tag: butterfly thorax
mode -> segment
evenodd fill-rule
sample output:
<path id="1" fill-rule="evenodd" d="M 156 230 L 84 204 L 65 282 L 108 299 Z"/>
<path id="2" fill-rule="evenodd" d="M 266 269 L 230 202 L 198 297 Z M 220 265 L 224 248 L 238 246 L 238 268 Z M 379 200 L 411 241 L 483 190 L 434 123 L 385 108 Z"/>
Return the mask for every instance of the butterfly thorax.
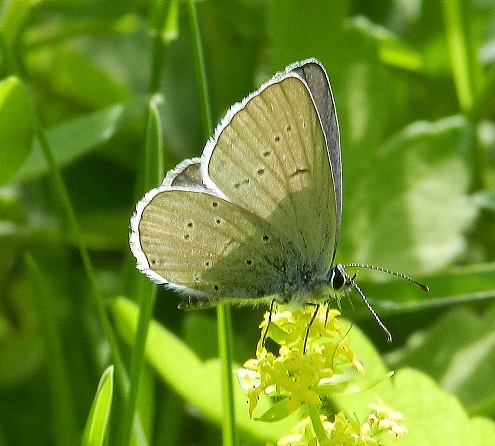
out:
<path id="1" fill-rule="evenodd" d="M 340 297 L 346 293 L 350 287 L 350 279 L 342 265 L 338 264 L 331 268 L 329 272 L 322 277 L 317 274 L 318 270 L 317 266 L 308 266 L 302 268 L 299 275 L 288 280 L 284 285 L 282 292 L 274 298 L 279 302 L 293 306 L 301 306 L 308 303 L 320 303 L 334 297 Z"/>

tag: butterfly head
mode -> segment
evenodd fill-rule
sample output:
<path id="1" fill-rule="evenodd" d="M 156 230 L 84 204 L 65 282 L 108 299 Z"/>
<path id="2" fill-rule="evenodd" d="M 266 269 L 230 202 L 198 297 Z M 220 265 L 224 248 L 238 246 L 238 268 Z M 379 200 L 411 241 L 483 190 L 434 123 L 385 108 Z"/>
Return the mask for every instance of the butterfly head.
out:
<path id="1" fill-rule="evenodd" d="M 333 290 L 337 291 L 346 292 L 353 288 L 357 291 L 364 303 L 380 327 L 384 332 L 390 344 L 392 341 L 392 336 L 390 332 L 383 323 L 373 308 L 360 288 L 355 281 L 358 272 L 351 276 L 346 272 L 346 267 L 358 267 L 371 269 L 393 275 L 411 282 L 420 287 L 423 291 L 428 292 L 429 288 L 425 285 L 410 277 L 403 274 L 388 270 L 383 268 L 365 264 L 353 263 L 345 266 L 341 264 L 337 264 L 331 269 L 328 281 Z"/>
<path id="2" fill-rule="evenodd" d="M 337 264 L 330 270 L 329 284 L 331 285 L 332 289 L 336 291 L 340 291 L 347 287 L 352 286 L 353 279 L 355 278 L 355 275 L 352 277 L 349 276 L 345 270 L 344 266 L 341 264 Z"/>

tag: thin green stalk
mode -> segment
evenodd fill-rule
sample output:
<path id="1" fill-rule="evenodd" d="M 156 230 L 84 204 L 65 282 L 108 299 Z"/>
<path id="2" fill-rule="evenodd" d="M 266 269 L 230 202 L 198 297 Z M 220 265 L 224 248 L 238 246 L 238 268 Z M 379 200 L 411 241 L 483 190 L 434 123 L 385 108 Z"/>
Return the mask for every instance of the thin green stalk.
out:
<path id="1" fill-rule="evenodd" d="M 40 270 L 37 262 L 31 254 L 27 253 L 24 258 L 37 293 L 36 301 L 39 313 L 39 318 L 42 329 L 40 331 L 45 340 L 47 356 L 48 382 L 50 389 L 50 397 L 52 401 L 54 426 L 54 444 L 62 445 L 75 444 L 78 433 L 78 429 L 72 397 L 71 384 L 69 378 L 69 368 L 64 358 L 61 337 L 56 323 L 57 319 L 53 300 L 45 284 L 44 275 Z"/>
<path id="2" fill-rule="evenodd" d="M 468 32 L 465 24 L 467 19 L 460 0 L 442 0 L 443 13 L 452 69 L 459 102 L 462 110 L 466 113 L 470 110 L 474 102 L 475 92 L 475 82 L 474 63 L 470 49 Z"/>
<path id="3" fill-rule="evenodd" d="M 105 309 L 103 299 L 96 278 L 96 274 L 90 259 L 87 247 L 82 236 L 68 192 L 48 142 L 45 132 L 36 115 L 35 118 L 35 133 L 48 164 L 54 183 L 55 189 L 67 218 L 70 230 L 78 245 L 83 264 L 91 289 L 94 303 L 103 332 L 109 344 L 112 359 L 115 365 L 117 378 L 124 398 L 126 398 L 129 386 L 129 379 L 119 349 L 118 344 Z"/>
<path id="4" fill-rule="evenodd" d="M 131 444 L 131 433 L 134 432 L 138 445 L 145 446 L 149 444 L 147 437 L 142 428 L 136 408 L 139 391 L 139 385 L 141 381 L 141 374 L 144 361 L 144 355 L 149 325 L 152 317 L 156 294 L 156 286 L 143 276 L 139 278 L 138 297 L 138 302 L 140 302 L 138 324 L 132 351 L 131 361 L 129 374 L 130 376 L 130 385 L 128 397 L 120 423 L 121 427 L 119 445 L 126 445 Z"/>
<path id="5" fill-rule="evenodd" d="M 485 154 L 479 143 L 477 127 L 480 117 L 480 99 L 477 82 L 481 77 L 482 68 L 476 56 L 474 47 L 471 43 L 469 28 L 471 17 L 469 4 L 460 0 L 442 0 L 443 13 L 453 75 L 458 98 L 462 111 L 470 123 L 469 133 L 465 135 L 465 141 L 470 151 L 473 168 L 473 174 L 470 188 L 474 191 L 486 187 L 485 180 L 487 176 L 487 164 L 485 160 Z M 480 93 L 485 94 L 485 90 Z"/>
<path id="6" fill-rule="evenodd" d="M 219 356 L 222 362 L 222 395 L 224 416 L 222 425 L 223 445 L 228 446 L 236 445 L 235 415 L 234 400 L 232 361 L 233 354 L 232 339 L 232 325 L 230 307 L 229 305 L 224 304 L 217 307 L 217 324 L 218 340 Z"/>
<path id="7" fill-rule="evenodd" d="M 121 432 L 119 444 L 128 445 L 131 441 L 131 426 L 135 426 L 137 418 L 136 407 L 140 381 L 144 358 L 148 328 L 152 317 L 156 295 L 156 286 L 142 276 L 139 279 L 137 298 L 140 309 L 135 339 L 133 346 L 130 369 L 130 387 L 129 396 L 121 422 Z M 164 174 L 163 159 L 162 127 L 156 102 L 152 100 L 150 104 L 146 134 L 144 169 L 142 181 L 139 183 L 143 190 L 148 190 L 159 185 Z M 151 61 L 151 76 L 149 90 L 151 94 L 159 91 L 164 62 L 166 47 L 163 37 L 164 29 L 167 25 L 167 15 L 172 14 L 169 10 L 174 10 L 175 0 L 170 1 L 164 0 L 156 0 L 150 4 L 149 29 L 151 37 L 152 54 Z M 139 444 L 148 444 L 143 434 L 138 440 Z"/>
<path id="8" fill-rule="evenodd" d="M 203 125 L 205 139 L 209 137 L 213 132 L 213 121 L 209 97 L 209 91 L 207 82 L 203 48 L 200 34 L 199 23 L 196 11 L 194 0 L 188 0 L 187 4 L 188 4 L 191 23 L 191 30 L 193 34 L 193 38 L 196 74 L 199 85 L 200 97 L 201 105 L 202 109 Z"/>
<path id="9" fill-rule="evenodd" d="M 54 157 L 45 132 L 37 114 L 34 111 L 33 107 L 32 119 L 34 124 L 35 136 L 39 143 L 50 170 L 52 180 L 71 233 L 78 246 L 83 265 L 91 290 L 91 294 L 96 311 L 105 337 L 108 343 L 112 360 L 115 366 L 117 379 L 124 401 L 127 397 L 129 388 L 129 380 L 121 354 L 104 305 L 104 301 L 96 278 L 96 274 L 90 259 L 88 250 L 80 229 L 73 206 L 59 168 Z M 4 39 L 0 39 L 1 47 L 2 52 L 8 56 L 9 60 L 15 60 L 10 48 L 6 45 Z M 16 66 L 12 66 L 11 69 L 15 70 L 15 75 L 20 76 Z M 138 431 L 142 430 L 139 422 Z"/>
<path id="10" fill-rule="evenodd" d="M 92 295 L 94 302 L 103 331 L 109 345 L 111 354 L 116 367 L 117 375 L 124 397 L 126 396 L 129 384 L 128 378 L 112 328 L 104 306 L 103 299 L 97 281 L 95 272 L 90 259 L 87 247 L 82 236 L 70 198 L 59 168 L 54 157 L 44 130 L 38 116 L 34 111 L 34 106 L 32 116 L 35 132 L 35 137 L 37 138 L 46 160 L 53 180 L 55 189 L 65 214 L 71 232 L 78 245 L 84 268 L 92 291 Z M 10 59 L 15 60 L 9 48 L 2 39 L 2 50 L 7 54 Z M 18 70 L 14 74 L 19 76 Z"/>
<path id="11" fill-rule="evenodd" d="M 138 299 L 140 309 L 137 329 L 132 352 L 130 371 L 130 390 L 121 425 L 121 438 L 118 444 L 125 445 L 130 444 L 133 421 L 135 419 L 136 405 L 147 337 L 148 329 L 152 317 L 156 294 L 156 286 L 143 276 L 140 276 Z M 150 105 L 146 137 L 144 169 L 144 185 L 146 190 L 156 186 L 164 175 L 163 158 L 162 128 L 156 103 L 152 101 Z M 146 444 L 146 439 L 142 437 L 140 444 Z"/>
<path id="12" fill-rule="evenodd" d="M 105 309 L 104 302 L 96 278 L 96 274 L 90 259 L 87 247 L 82 236 L 68 192 L 50 147 L 45 133 L 37 117 L 35 117 L 35 132 L 50 169 L 54 183 L 55 189 L 58 195 L 67 219 L 71 233 L 78 244 L 79 251 L 82 259 L 84 268 L 91 288 L 93 300 L 104 335 L 109 345 L 111 357 L 115 367 L 117 380 L 124 401 L 128 399 L 129 385 L 129 378 L 119 350 L 118 344 Z M 141 423 L 138 419 L 134 427 L 138 435 L 142 430 Z"/>
<path id="13" fill-rule="evenodd" d="M 323 426 L 322 422 L 320 418 L 320 414 L 317 407 L 313 405 L 308 404 L 307 407 L 313 428 L 316 434 L 320 446 L 324 441 L 328 440 L 327 434 Z"/>
<path id="14" fill-rule="evenodd" d="M 140 422 L 139 415 L 136 410 L 138 396 L 145 351 L 148 329 L 152 317 L 156 294 L 156 286 L 143 276 L 139 278 L 138 296 L 139 306 L 139 319 L 132 351 L 131 361 L 129 374 L 130 376 L 130 385 L 128 397 L 120 423 L 121 427 L 119 444 L 124 445 L 131 444 L 131 433 L 134 432 L 138 444 L 142 446 L 149 444 Z"/>
<path id="15" fill-rule="evenodd" d="M 163 28 L 166 22 L 166 17 L 168 8 L 168 4 L 167 0 L 154 0 L 150 5 L 149 31 L 151 36 L 152 59 L 151 60 L 151 77 L 149 89 L 149 92 L 154 93 L 159 91 L 161 76 L 163 71 L 165 50 L 166 49 L 162 34 Z"/>
<path id="16" fill-rule="evenodd" d="M 231 314 L 229 305 L 222 304 L 217 307 L 217 323 L 219 350 L 222 367 L 222 384 L 223 414 L 222 431 L 223 445 L 228 446 L 236 445 L 235 415 L 232 366 L 233 358 L 232 332 L 231 325 Z M 201 93 L 201 101 L 203 109 L 203 120 L 206 136 L 207 137 L 212 134 L 213 128 L 211 108 L 209 98 L 203 51 L 197 14 L 194 0 L 187 0 L 195 49 L 195 65 Z"/>
<path id="17" fill-rule="evenodd" d="M 19 74 L 19 69 L 16 60 L 14 56 L 10 50 L 7 42 L 4 33 L 0 31 L 0 59 L 3 65 L 3 70 L 0 74 L 1 75 L 7 76 L 11 74 Z M 2 68 L 1 64 L 0 68 Z"/>
<path id="18" fill-rule="evenodd" d="M 470 113 L 471 119 L 474 122 L 478 122 L 484 119 L 489 119 L 488 113 L 490 109 L 490 104 L 494 101 L 495 97 L 495 68 L 493 65 L 487 72 L 484 85 L 481 90 L 477 96 Z"/>
<path id="19" fill-rule="evenodd" d="M 163 62 L 165 58 L 166 47 L 160 35 L 154 35 L 152 38 L 152 53 L 153 57 L 152 62 L 152 75 L 149 88 L 151 93 L 155 93 L 159 91 L 160 87 L 161 75 L 163 71 Z"/>

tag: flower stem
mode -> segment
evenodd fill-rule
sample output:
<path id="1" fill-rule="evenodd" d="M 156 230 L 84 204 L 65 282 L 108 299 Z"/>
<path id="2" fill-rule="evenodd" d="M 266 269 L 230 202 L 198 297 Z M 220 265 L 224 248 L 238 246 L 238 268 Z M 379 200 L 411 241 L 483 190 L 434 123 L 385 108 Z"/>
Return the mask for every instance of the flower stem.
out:
<path id="1" fill-rule="evenodd" d="M 223 406 L 222 429 L 223 445 L 230 446 L 237 444 L 236 439 L 235 413 L 233 383 L 233 377 L 232 366 L 233 350 L 231 316 L 230 307 L 225 304 L 217 306 L 218 339 L 219 347 L 219 354 L 222 365 L 222 386 Z M 209 98 L 203 50 L 200 32 L 199 22 L 196 11 L 195 0 L 189 0 L 187 3 L 190 19 L 195 52 L 195 64 L 199 82 L 202 102 L 204 126 L 206 136 L 213 134 L 213 122 Z"/>
<path id="2" fill-rule="evenodd" d="M 317 406 L 308 404 L 307 403 L 307 407 L 314 431 L 315 431 L 318 441 L 320 445 L 328 439 L 326 432 L 323 426 Z"/>

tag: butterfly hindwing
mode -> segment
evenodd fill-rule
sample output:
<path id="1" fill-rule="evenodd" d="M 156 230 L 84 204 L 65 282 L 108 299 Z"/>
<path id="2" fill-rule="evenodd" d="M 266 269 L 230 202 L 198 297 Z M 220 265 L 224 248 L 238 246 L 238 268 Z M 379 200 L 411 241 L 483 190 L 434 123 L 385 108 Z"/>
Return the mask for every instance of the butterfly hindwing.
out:
<path id="1" fill-rule="evenodd" d="M 221 298 L 254 299 L 283 292 L 283 286 L 297 274 L 289 265 L 301 265 L 301 260 L 285 236 L 258 217 L 234 204 L 208 193 L 166 188 L 149 196 L 146 204 L 141 210 L 138 229 L 140 246 L 145 255 L 141 269 L 156 282 L 160 282 L 180 291 L 199 296 L 206 296 L 213 300 Z"/>

